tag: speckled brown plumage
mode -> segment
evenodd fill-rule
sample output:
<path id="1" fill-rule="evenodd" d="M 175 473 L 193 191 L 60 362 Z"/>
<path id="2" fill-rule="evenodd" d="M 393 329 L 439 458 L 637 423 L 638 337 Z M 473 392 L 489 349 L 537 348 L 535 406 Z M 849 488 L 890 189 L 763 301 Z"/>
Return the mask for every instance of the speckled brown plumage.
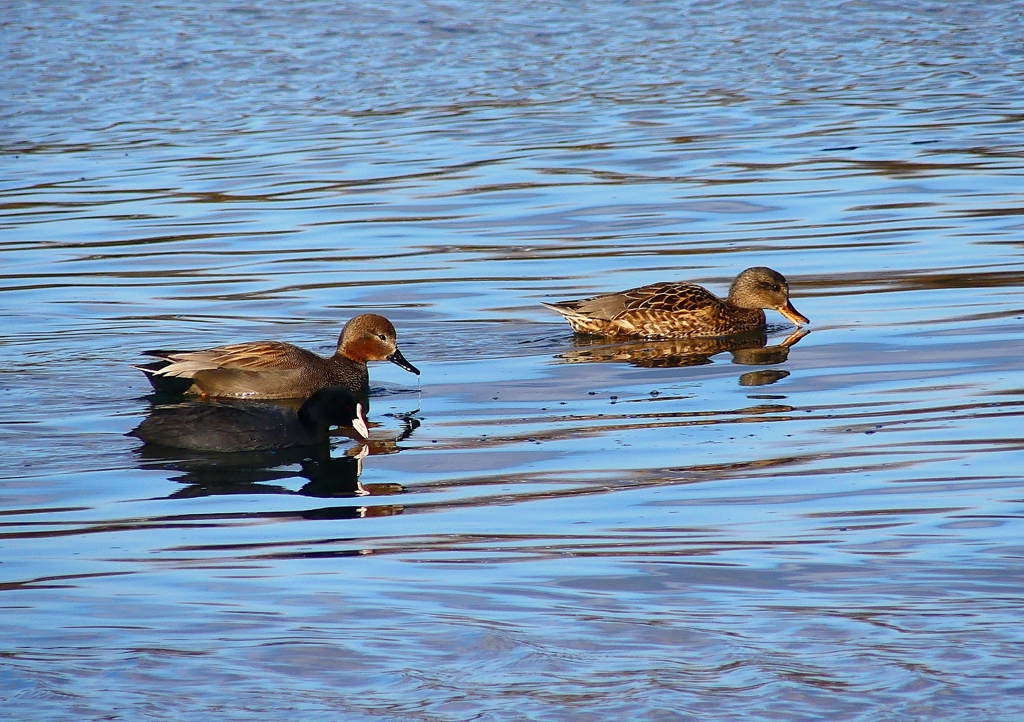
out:
<path id="1" fill-rule="evenodd" d="M 335 354 L 327 358 L 288 343 L 273 341 L 262 341 L 228 345 L 200 351 L 148 351 L 144 353 L 162 360 L 138 368 L 144 372 L 157 392 L 175 391 L 210 397 L 260 399 L 303 398 L 326 386 L 341 386 L 364 398 L 368 387 L 367 361 L 388 360 L 418 375 L 418 370 L 404 358 L 396 343 L 396 332 L 390 321 L 376 314 L 364 314 L 351 319 L 341 333 Z"/>
<path id="2" fill-rule="evenodd" d="M 662 282 L 620 292 L 579 300 L 544 305 L 562 314 L 576 333 L 604 336 L 627 336 L 673 338 L 732 335 L 763 329 L 767 323 L 763 308 L 775 309 L 797 324 L 809 322 L 791 305 L 787 280 L 782 275 L 768 268 L 758 267 L 745 270 L 734 280 L 727 298 L 721 299 L 702 287 L 688 283 Z"/>

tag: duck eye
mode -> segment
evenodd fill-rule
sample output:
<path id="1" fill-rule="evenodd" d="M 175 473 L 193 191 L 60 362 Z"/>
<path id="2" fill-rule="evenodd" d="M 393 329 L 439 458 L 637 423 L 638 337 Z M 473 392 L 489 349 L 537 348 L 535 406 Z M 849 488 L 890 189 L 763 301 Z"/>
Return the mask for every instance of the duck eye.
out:
<path id="1" fill-rule="evenodd" d="M 378 338 L 382 341 L 387 341 L 387 338 L 385 334 L 378 334 Z"/>

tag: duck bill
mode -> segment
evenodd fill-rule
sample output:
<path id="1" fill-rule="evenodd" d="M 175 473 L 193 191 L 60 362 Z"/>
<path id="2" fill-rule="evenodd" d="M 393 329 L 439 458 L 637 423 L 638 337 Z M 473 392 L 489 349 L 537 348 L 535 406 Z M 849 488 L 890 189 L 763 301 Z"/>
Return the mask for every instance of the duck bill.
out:
<path id="1" fill-rule="evenodd" d="M 387 360 L 404 369 L 417 375 L 420 375 L 420 371 L 416 367 L 406 360 L 400 350 L 396 349 L 392 354 L 386 357 Z"/>
<path id="2" fill-rule="evenodd" d="M 809 323 L 809 319 L 798 312 L 793 306 L 791 302 L 787 301 L 786 305 L 776 309 L 785 317 L 796 325 L 803 325 Z"/>
<path id="3" fill-rule="evenodd" d="M 351 425 L 361 439 L 366 440 L 369 438 L 369 432 L 367 422 L 365 418 L 362 404 L 359 402 L 356 406 L 356 415 L 353 419 Z"/>

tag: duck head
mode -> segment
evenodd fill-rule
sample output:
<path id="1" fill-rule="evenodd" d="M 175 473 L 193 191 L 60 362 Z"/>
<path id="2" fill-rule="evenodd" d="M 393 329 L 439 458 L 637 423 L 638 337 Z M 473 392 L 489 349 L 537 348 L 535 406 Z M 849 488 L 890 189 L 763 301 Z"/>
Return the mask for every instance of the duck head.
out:
<path id="1" fill-rule="evenodd" d="M 745 270 L 737 276 L 730 288 L 727 300 L 732 305 L 747 309 L 774 309 L 796 325 L 808 324 L 809 320 L 794 308 L 789 298 L 789 289 L 788 282 L 783 275 L 767 267 L 753 267 Z"/>
<path id="2" fill-rule="evenodd" d="M 397 345 L 396 331 L 392 323 L 385 317 L 377 314 L 362 314 L 351 319 L 345 326 L 339 338 L 337 353 L 357 362 L 364 363 L 371 361 L 388 360 L 406 370 L 419 375 L 419 370 L 405 359 Z"/>

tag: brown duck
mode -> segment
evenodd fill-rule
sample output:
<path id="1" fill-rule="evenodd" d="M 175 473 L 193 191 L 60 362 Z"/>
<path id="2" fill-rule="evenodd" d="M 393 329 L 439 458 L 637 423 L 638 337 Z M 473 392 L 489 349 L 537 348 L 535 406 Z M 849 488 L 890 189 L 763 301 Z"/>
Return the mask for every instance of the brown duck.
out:
<path id="1" fill-rule="evenodd" d="M 207 397 L 262 399 L 304 398 L 327 386 L 341 386 L 358 395 L 365 396 L 368 389 L 367 361 L 387 360 L 417 375 L 420 371 L 407 361 L 397 346 L 395 328 L 387 318 L 376 314 L 364 314 L 352 318 L 342 330 L 335 355 L 325 358 L 292 344 L 274 341 L 263 341 L 235 344 L 191 352 L 157 350 L 143 352 L 162 360 L 135 367 L 145 373 L 156 391 L 189 394 Z"/>
<path id="2" fill-rule="evenodd" d="M 723 300 L 696 284 L 665 282 L 591 298 L 543 305 L 562 314 L 576 333 L 604 336 L 631 336 L 668 338 L 725 336 L 763 329 L 767 323 L 763 309 L 774 309 L 799 326 L 810 322 L 790 303 L 788 282 L 780 273 L 765 267 L 753 267 L 741 272 L 733 282 L 727 297 Z"/>

